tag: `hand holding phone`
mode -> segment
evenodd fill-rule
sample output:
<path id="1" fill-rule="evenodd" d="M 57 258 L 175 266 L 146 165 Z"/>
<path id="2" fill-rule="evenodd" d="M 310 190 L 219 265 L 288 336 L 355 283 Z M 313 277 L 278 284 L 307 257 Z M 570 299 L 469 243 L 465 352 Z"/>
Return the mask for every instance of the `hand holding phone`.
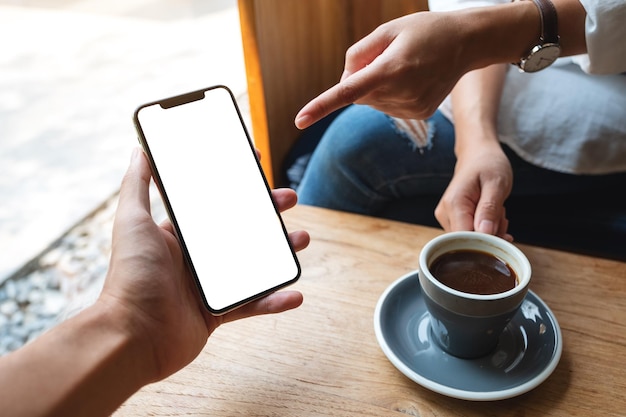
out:
<path id="1" fill-rule="evenodd" d="M 301 269 L 279 212 L 271 198 L 271 192 L 231 91 L 222 85 L 208 88 L 142 105 L 135 111 L 134 120 L 141 144 L 150 162 L 154 180 L 160 191 L 167 211 L 192 274 L 197 284 L 205 306 L 213 314 L 221 314 L 293 283 L 300 277 Z"/>

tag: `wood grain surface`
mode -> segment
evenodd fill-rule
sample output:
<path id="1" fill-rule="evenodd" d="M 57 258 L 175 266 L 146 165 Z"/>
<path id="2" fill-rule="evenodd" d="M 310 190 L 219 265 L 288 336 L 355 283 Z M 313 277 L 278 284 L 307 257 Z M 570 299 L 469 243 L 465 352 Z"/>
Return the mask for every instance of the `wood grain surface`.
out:
<path id="1" fill-rule="evenodd" d="M 294 125 L 295 114 L 310 100 L 339 81 L 343 70 L 346 50 L 382 23 L 403 15 L 428 9 L 426 0 L 238 0 L 251 117 L 253 140 L 263 156 L 261 161 L 269 181 L 274 186 L 280 186 L 287 183 L 282 171 L 284 159 L 302 133 Z"/>
<path id="2" fill-rule="evenodd" d="M 624 369 L 626 362 L 626 264 L 523 245 L 519 245 L 529 258 L 533 267 L 531 289 L 549 305 L 561 326 L 564 344 L 562 357 L 554 373 L 542 384 L 530 392 L 511 399 L 492 402 L 473 402 L 449 398 L 421 387 L 400 373 L 386 358 L 376 340 L 373 325 L 374 310 L 381 293 L 397 278 L 417 268 L 417 257 L 422 246 L 440 230 L 299 205 L 283 215 L 289 230 L 307 229 L 313 238 L 310 247 L 298 255 L 303 269 L 302 278 L 292 287 L 303 292 L 305 300 L 300 308 L 280 315 L 257 317 L 225 325 L 213 334 L 201 355 L 189 366 L 167 379 L 144 388 L 119 409 L 115 416 L 455 416 L 617 416 L 626 413 L 626 373 Z"/>

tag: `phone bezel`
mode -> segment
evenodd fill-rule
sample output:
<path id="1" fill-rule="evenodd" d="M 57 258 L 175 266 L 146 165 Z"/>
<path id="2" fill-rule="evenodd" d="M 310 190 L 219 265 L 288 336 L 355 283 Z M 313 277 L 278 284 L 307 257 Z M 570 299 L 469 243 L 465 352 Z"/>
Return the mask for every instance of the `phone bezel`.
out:
<path id="1" fill-rule="evenodd" d="M 213 315 L 222 315 L 241 306 L 270 294 L 280 289 L 295 283 L 301 277 L 301 267 L 295 251 L 289 239 L 287 230 L 279 210 L 271 195 L 271 188 L 260 163 L 259 159 L 255 157 L 257 168 L 265 186 L 267 193 L 277 215 L 282 231 L 289 246 L 294 263 L 297 271 L 295 277 L 244 299 L 239 300 L 223 308 L 215 308 L 210 305 L 205 294 L 205 290 L 202 285 L 185 241 L 184 234 L 180 227 L 159 173 L 159 169 L 150 149 L 149 141 L 145 135 L 139 119 L 139 114 L 143 109 L 153 106 L 158 105 L 165 109 L 171 108 L 204 99 L 206 92 L 217 89 L 224 89 L 230 97 L 251 151 L 256 155 L 254 144 L 247 129 L 234 95 L 228 87 L 223 85 L 216 85 L 153 101 L 141 105 L 134 111 L 133 120 L 138 136 L 138 140 L 148 159 L 152 172 L 153 179 L 160 193 L 168 217 L 173 227 L 182 252 L 205 308 Z"/>

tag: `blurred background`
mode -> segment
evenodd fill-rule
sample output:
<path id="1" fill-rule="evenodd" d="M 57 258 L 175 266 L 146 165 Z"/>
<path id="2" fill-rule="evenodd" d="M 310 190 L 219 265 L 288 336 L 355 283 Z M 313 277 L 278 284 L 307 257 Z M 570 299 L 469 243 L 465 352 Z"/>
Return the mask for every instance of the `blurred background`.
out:
<path id="1" fill-rule="evenodd" d="M 146 102 L 216 84 L 225 84 L 234 91 L 246 121 L 249 115 L 237 0 L 0 0 L 0 36 L 3 52 L 0 56 L 0 256 L 0 355 L 13 350 L 70 314 L 97 294 L 106 270 L 110 246 L 110 234 L 118 189 L 133 148 L 137 143 L 131 116 L 136 107 Z M 156 217 L 163 216 L 157 194 L 153 193 Z"/>

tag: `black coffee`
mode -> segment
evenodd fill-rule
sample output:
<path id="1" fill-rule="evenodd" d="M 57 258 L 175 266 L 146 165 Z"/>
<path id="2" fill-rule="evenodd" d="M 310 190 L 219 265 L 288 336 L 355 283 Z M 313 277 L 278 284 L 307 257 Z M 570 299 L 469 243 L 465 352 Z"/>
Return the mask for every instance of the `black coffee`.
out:
<path id="1" fill-rule="evenodd" d="M 507 263 L 491 254 L 475 250 L 455 250 L 441 255 L 433 261 L 429 268 L 433 276 L 444 285 L 462 292 L 487 295 L 504 292 L 514 288 L 517 282 L 517 277 L 515 272 Z"/>

